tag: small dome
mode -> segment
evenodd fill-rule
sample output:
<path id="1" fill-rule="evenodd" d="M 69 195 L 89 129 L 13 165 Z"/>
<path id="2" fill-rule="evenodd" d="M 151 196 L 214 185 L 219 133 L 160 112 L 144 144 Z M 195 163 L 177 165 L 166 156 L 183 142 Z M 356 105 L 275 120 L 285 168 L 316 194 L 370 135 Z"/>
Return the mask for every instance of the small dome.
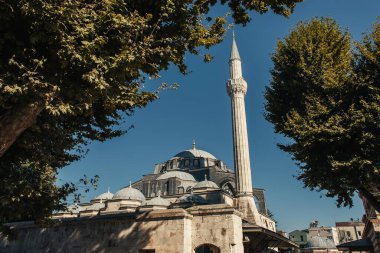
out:
<path id="1" fill-rule="evenodd" d="M 193 188 L 193 189 L 210 188 L 219 189 L 218 185 L 215 183 L 211 181 L 209 181 L 208 182 L 207 177 L 205 174 L 205 180 L 197 183 Z"/>
<path id="2" fill-rule="evenodd" d="M 181 180 L 196 181 L 194 177 L 190 174 L 182 171 L 169 171 L 165 173 L 164 173 L 157 178 L 157 180 L 161 180 L 170 178 L 174 178 L 175 177 L 181 179 Z"/>
<path id="3" fill-rule="evenodd" d="M 332 249 L 337 247 L 335 245 L 334 243 L 331 239 L 325 238 L 323 238 L 319 236 L 315 236 L 308 238 L 308 239 L 307 243 L 306 248 L 324 248 L 324 249 L 328 248 Z"/>
<path id="4" fill-rule="evenodd" d="M 105 207 L 105 203 L 101 202 L 100 203 L 96 203 L 91 205 L 92 206 L 87 207 L 86 210 L 91 211 L 97 211 Z"/>
<path id="5" fill-rule="evenodd" d="M 103 193 L 97 196 L 94 200 L 105 200 L 112 199 L 114 195 L 113 193 L 112 195 L 112 193 L 108 191 L 108 192 Z"/>
<path id="6" fill-rule="evenodd" d="M 176 203 L 189 203 L 204 204 L 208 203 L 207 200 L 200 196 L 192 194 L 186 194 L 178 198 L 175 202 Z"/>
<path id="7" fill-rule="evenodd" d="M 142 192 L 130 186 L 128 187 L 126 187 L 120 190 L 114 194 L 112 199 L 127 199 L 134 200 L 145 201 L 145 197 Z"/>
<path id="8" fill-rule="evenodd" d="M 169 206 L 170 204 L 170 202 L 169 201 L 165 199 L 160 197 L 161 196 L 157 196 L 157 197 L 151 199 L 147 201 L 145 205 L 152 206 Z"/>
<path id="9" fill-rule="evenodd" d="M 86 209 L 76 204 L 71 204 L 73 205 L 69 205 L 67 208 L 67 212 L 74 214 L 77 214 L 84 209 Z"/>

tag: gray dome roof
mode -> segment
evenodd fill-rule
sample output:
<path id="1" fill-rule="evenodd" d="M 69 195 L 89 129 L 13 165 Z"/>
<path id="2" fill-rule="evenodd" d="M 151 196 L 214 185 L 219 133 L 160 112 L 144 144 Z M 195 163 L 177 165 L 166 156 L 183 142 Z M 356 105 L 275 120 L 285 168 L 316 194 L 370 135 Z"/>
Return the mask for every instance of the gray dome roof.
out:
<path id="1" fill-rule="evenodd" d="M 95 196 L 95 200 L 105 200 L 112 199 L 114 195 L 114 194 L 108 191 L 108 192 L 103 193 L 99 195 L 96 197 Z"/>
<path id="2" fill-rule="evenodd" d="M 175 155 L 174 157 L 187 158 L 201 158 L 199 157 L 205 158 L 209 158 L 217 160 L 217 158 L 213 155 L 208 152 L 203 150 L 197 149 L 194 147 L 193 149 L 185 150 Z"/>
<path id="3" fill-rule="evenodd" d="M 324 248 L 324 249 L 328 248 L 332 249 L 337 247 L 335 245 L 334 243 L 331 239 L 325 238 L 323 238 L 319 236 L 315 236 L 308 238 L 308 239 L 307 243 L 306 248 Z"/>
<path id="4" fill-rule="evenodd" d="M 207 200 L 200 196 L 192 194 L 186 194 L 178 198 L 175 202 L 176 203 L 191 203 L 204 204 L 208 203 Z"/>
<path id="5" fill-rule="evenodd" d="M 211 181 L 207 180 L 206 176 L 205 175 L 205 180 L 197 183 L 193 188 L 194 189 L 206 188 L 210 188 L 219 189 L 218 185 L 215 183 Z"/>
<path id="6" fill-rule="evenodd" d="M 165 173 L 164 173 L 157 178 L 157 180 L 159 180 L 171 178 L 176 177 L 183 180 L 196 181 L 194 177 L 190 174 L 182 171 L 169 171 Z"/>
<path id="7" fill-rule="evenodd" d="M 105 207 L 105 203 L 101 202 L 100 203 L 96 203 L 91 205 L 92 206 L 87 207 L 86 210 L 93 211 L 97 211 Z"/>
<path id="8" fill-rule="evenodd" d="M 86 208 L 84 208 L 76 204 L 71 204 L 73 205 L 69 205 L 67 208 L 67 211 L 71 213 L 76 214 Z"/>
<path id="9" fill-rule="evenodd" d="M 120 190 L 114 194 L 112 199 L 127 199 L 134 200 L 145 201 L 145 197 L 142 192 L 130 186 L 128 187 L 126 187 Z"/>
<path id="10" fill-rule="evenodd" d="M 146 205 L 151 206 L 169 206 L 170 204 L 170 202 L 169 201 L 165 199 L 160 197 L 161 196 L 157 196 L 157 197 L 151 199 L 146 202 Z"/>

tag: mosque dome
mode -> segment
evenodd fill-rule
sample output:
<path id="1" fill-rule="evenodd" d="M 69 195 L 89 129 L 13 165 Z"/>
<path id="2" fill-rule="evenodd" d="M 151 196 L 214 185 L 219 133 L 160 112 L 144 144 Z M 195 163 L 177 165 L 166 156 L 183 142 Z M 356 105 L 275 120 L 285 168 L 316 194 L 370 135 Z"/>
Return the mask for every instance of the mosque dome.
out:
<path id="1" fill-rule="evenodd" d="M 210 188 L 219 189 L 218 185 L 215 183 L 211 181 L 207 180 L 207 176 L 205 176 L 205 180 L 197 183 L 193 188 L 193 189 Z"/>
<path id="2" fill-rule="evenodd" d="M 213 155 L 206 151 L 198 149 L 188 149 L 190 150 L 186 150 L 182 151 L 174 156 L 176 158 L 210 158 L 216 160 L 218 159 Z"/>
<path id="3" fill-rule="evenodd" d="M 191 203 L 202 204 L 206 204 L 208 203 L 207 200 L 202 197 L 198 195 L 195 195 L 191 193 L 192 194 L 186 194 L 178 198 L 175 202 L 176 203 Z"/>
<path id="4" fill-rule="evenodd" d="M 156 196 L 158 197 L 155 197 L 147 201 L 145 205 L 152 206 L 169 206 L 170 204 L 170 202 L 169 201 L 165 199 L 160 197 L 161 196 Z"/>
<path id="5" fill-rule="evenodd" d="M 96 196 L 94 200 L 105 200 L 112 199 L 114 195 L 114 194 L 108 191 L 108 192 L 103 193 L 99 195 L 97 197 Z"/>
<path id="6" fill-rule="evenodd" d="M 101 202 L 102 203 L 97 203 L 93 204 L 90 206 L 86 208 L 86 210 L 91 211 L 97 211 L 105 207 L 105 203 Z"/>
<path id="7" fill-rule="evenodd" d="M 73 205 L 69 205 L 67 208 L 67 211 L 74 214 L 78 214 L 81 210 L 82 211 L 83 208 L 80 206 L 76 204 L 71 204 Z"/>
<path id="8" fill-rule="evenodd" d="M 322 236 L 315 236 L 308 238 L 307 245 L 306 243 L 306 248 L 322 248 L 326 249 L 327 248 L 331 249 L 336 248 L 335 244 L 334 243 L 331 239 L 325 238 L 320 237 Z"/>
<path id="9" fill-rule="evenodd" d="M 198 149 L 195 146 L 195 142 L 193 142 L 193 144 L 192 149 L 182 151 L 176 154 L 173 158 L 210 158 L 216 160 L 218 159 L 213 155 L 206 151 Z"/>
<path id="10" fill-rule="evenodd" d="M 145 201 L 145 197 L 142 192 L 130 186 L 128 187 L 126 187 L 120 190 L 113 195 L 112 199 L 121 199 L 134 200 Z"/>
<path id="11" fill-rule="evenodd" d="M 174 177 L 178 178 L 182 180 L 192 181 L 196 181 L 194 177 L 190 174 L 182 171 L 169 171 L 165 173 L 164 173 L 157 178 L 157 180 L 161 180 L 170 178 L 174 178 Z"/>

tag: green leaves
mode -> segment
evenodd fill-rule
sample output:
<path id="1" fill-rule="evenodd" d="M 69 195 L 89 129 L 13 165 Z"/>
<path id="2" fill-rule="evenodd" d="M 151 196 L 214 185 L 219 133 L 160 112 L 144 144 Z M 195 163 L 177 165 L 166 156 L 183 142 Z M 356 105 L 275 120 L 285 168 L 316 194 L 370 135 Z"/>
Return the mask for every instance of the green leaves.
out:
<path id="1" fill-rule="evenodd" d="M 76 188 L 70 184 L 58 189 L 54 183 L 58 170 L 82 157 L 86 152 L 85 146 L 92 141 L 104 141 L 121 135 L 127 131 L 119 128 L 122 120 L 158 97 L 158 91 L 144 88 L 145 78 L 156 78 L 171 65 L 176 66 L 181 73 L 188 74 L 185 58 L 187 53 L 204 55 L 204 61 L 210 61 L 213 57 L 201 51 L 221 42 L 227 29 L 225 17 L 207 15 L 211 7 L 219 1 L 159 0 L 64 0 L 3 0 L 0 6 L 0 171 L 8 171 L 0 177 L 0 184 L 8 184 L 1 193 L 0 198 L 8 201 L 10 196 L 27 195 L 26 188 L 19 188 L 20 175 L 18 171 L 31 170 L 29 181 L 36 179 L 47 194 L 34 195 L 23 199 L 29 205 L 27 209 L 22 201 L 14 202 L 11 213 L 2 205 L 0 212 L 5 211 L 4 219 L 41 218 L 53 210 L 62 208 L 61 201 Z M 248 12 L 252 10 L 262 13 L 272 10 L 287 17 L 299 0 L 229 1 L 221 0 L 222 4 L 229 3 L 236 23 L 246 24 L 250 19 Z M 50 176 L 49 180 L 43 180 L 45 173 Z M 36 211 L 42 209 L 40 216 Z M 26 110 L 33 107 L 37 110 Z"/>
<path id="2" fill-rule="evenodd" d="M 360 187 L 369 189 L 375 185 L 379 185 L 380 177 L 379 171 L 380 165 L 377 151 L 380 147 L 378 136 L 380 136 L 380 116 L 379 76 L 376 67 L 380 64 L 379 49 L 375 42 L 379 36 L 376 31 L 380 28 L 380 22 L 376 25 L 372 33 L 364 38 L 363 43 L 357 43 L 357 52 L 352 47 L 351 37 L 348 32 L 343 30 L 332 19 L 320 18 L 304 23 L 300 23 L 286 38 L 278 43 L 277 51 L 272 57 L 274 65 L 271 84 L 266 91 L 266 119 L 274 124 L 276 132 L 280 133 L 291 139 L 291 143 L 279 145 L 281 149 L 291 154 L 293 159 L 297 161 L 300 169 L 298 179 L 311 189 L 326 190 L 326 195 L 330 197 L 337 197 L 338 205 L 352 205 L 352 196 Z"/>

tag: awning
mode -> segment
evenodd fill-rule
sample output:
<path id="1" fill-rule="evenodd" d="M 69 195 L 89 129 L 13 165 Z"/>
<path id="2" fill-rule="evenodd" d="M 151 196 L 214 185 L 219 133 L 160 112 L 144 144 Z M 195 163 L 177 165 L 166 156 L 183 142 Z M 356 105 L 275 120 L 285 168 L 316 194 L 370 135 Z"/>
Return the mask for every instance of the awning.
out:
<path id="1" fill-rule="evenodd" d="M 365 239 L 361 239 L 341 244 L 336 246 L 338 250 L 347 251 L 369 251 L 373 250 L 373 246 L 371 240 L 368 238 L 363 238 Z"/>
<path id="2" fill-rule="evenodd" d="M 254 249 L 258 252 L 264 248 L 273 247 L 281 248 L 285 249 L 292 248 L 299 248 L 299 245 L 287 238 L 277 233 L 259 226 L 249 224 L 243 224 L 243 232 L 244 242 L 249 248 Z"/>

